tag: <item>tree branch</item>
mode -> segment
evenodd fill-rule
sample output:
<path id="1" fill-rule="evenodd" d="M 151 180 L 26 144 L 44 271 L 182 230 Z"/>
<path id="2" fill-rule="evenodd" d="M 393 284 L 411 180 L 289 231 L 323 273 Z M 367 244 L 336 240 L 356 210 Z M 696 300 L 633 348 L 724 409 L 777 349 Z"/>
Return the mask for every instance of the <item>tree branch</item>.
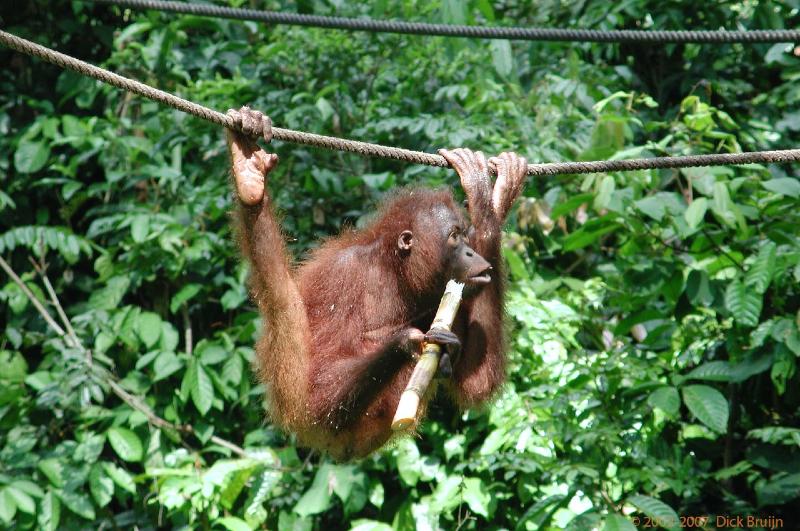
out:
<path id="1" fill-rule="evenodd" d="M 31 302 L 50 327 L 60 336 L 65 336 L 64 330 L 59 326 L 40 302 L 15 272 L 11 268 L 9 264 L 0 255 L 0 266 L 19 287 Z"/>
<path id="2" fill-rule="evenodd" d="M 43 283 L 60 319 L 66 330 L 67 336 L 72 342 L 74 347 L 83 351 L 86 356 L 87 362 L 91 368 L 93 362 L 90 350 L 84 348 L 77 336 L 74 329 L 61 304 L 50 281 L 46 274 L 46 264 L 44 258 L 43 254 L 39 263 L 29 257 L 34 268 L 42 279 Z"/>
<path id="3" fill-rule="evenodd" d="M 69 334 L 62 329 L 45 308 L 4 259 L 0 255 L 0 266 L 20 288 L 52 330 L 60 337 L 66 339 L 90 358 L 90 352 L 78 339 L 49 281 L 38 266 L 34 266 L 41 275 L 45 283 L 46 288 L 62 320 L 71 332 Z M 180 433 L 188 433 L 200 438 L 194 428 L 189 424 L 180 425 L 172 423 L 160 417 L 139 397 L 128 392 L 110 372 L 103 370 L 102 375 L 102 381 L 107 384 L 114 394 L 130 407 L 142 413 L 151 425 L 159 429 L 173 430 Z M 209 440 L 228 449 L 233 453 L 242 457 L 253 457 L 248 452 L 238 445 L 217 436 L 212 436 Z"/>

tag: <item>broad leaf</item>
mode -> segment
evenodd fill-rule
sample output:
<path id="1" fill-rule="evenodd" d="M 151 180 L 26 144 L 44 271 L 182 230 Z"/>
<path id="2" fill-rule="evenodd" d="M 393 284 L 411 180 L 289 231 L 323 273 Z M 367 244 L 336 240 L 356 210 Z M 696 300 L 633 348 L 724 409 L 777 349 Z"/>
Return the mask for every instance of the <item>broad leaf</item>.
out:
<path id="1" fill-rule="evenodd" d="M 149 231 L 149 215 L 141 214 L 134 217 L 131 223 L 131 235 L 134 242 L 141 243 L 147 238 Z"/>
<path id="2" fill-rule="evenodd" d="M 610 514 L 606 519 L 605 525 L 602 531 L 636 531 L 636 528 L 629 518 L 622 515 L 614 514 Z"/>
<path id="3" fill-rule="evenodd" d="M 794 178 L 786 177 L 784 178 L 777 178 L 766 181 L 762 181 L 761 184 L 764 188 L 775 193 L 795 198 L 800 197 L 800 179 Z"/>
<path id="4" fill-rule="evenodd" d="M 245 521 L 239 518 L 231 516 L 216 519 L 216 523 L 219 524 L 226 529 L 230 531 L 252 531 L 253 528 Z"/>
<path id="5" fill-rule="evenodd" d="M 640 495 L 628 496 L 628 502 L 632 504 L 643 513 L 660 524 L 662 527 L 673 528 L 678 528 L 680 523 L 677 513 L 668 505 L 657 499 L 648 496 Z"/>
<path id="6" fill-rule="evenodd" d="M 87 520 L 95 520 L 95 511 L 90 499 L 87 495 L 66 491 L 59 491 L 57 494 L 63 503 L 69 510 Z"/>
<path id="7" fill-rule="evenodd" d="M 136 486 L 133 477 L 124 469 L 110 462 L 103 462 L 102 465 L 105 471 L 115 484 L 124 490 L 132 494 L 136 494 Z"/>
<path id="8" fill-rule="evenodd" d="M 0 488 L 0 520 L 10 524 L 15 515 L 17 510 L 17 506 L 11 494 L 7 488 Z"/>
<path id="9" fill-rule="evenodd" d="M 684 213 L 684 217 L 689 227 L 693 229 L 699 226 L 699 225 L 703 220 L 708 208 L 708 200 L 704 197 L 698 197 L 700 198 L 695 198 Z"/>
<path id="10" fill-rule="evenodd" d="M 190 392 L 192 400 L 200 413 L 204 416 L 210 409 L 212 405 L 214 397 L 214 388 L 211 379 L 203 366 L 196 361 L 190 364 Z"/>
<path id="11" fill-rule="evenodd" d="M 158 341 L 161 335 L 162 321 L 158 314 L 151 312 L 143 312 L 139 314 L 137 321 L 137 333 L 140 339 L 144 342 L 148 349 L 153 347 Z"/>
<path id="12" fill-rule="evenodd" d="M 648 398 L 648 403 L 652 406 L 660 409 L 669 416 L 673 417 L 678 414 L 680 407 L 680 398 L 677 390 L 673 387 L 662 387 L 652 392 Z"/>
<path id="13" fill-rule="evenodd" d="M 89 485 L 92 496 L 99 507 L 104 507 L 111 501 L 114 490 L 114 484 L 112 479 L 107 476 L 102 466 L 98 463 L 93 465 L 89 475 Z"/>
<path id="14" fill-rule="evenodd" d="M 747 272 L 745 279 L 745 284 L 755 290 L 759 294 L 764 294 L 771 281 L 775 267 L 776 249 L 776 244 L 768 240 L 760 249 L 756 259 Z"/>
<path id="15" fill-rule="evenodd" d="M 601 210 L 607 208 L 611 200 L 611 197 L 615 189 L 615 183 L 614 178 L 609 175 L 605 175 L 600 182 L 599 188 L 594 200 L 594 208 L 597 210 Z"/>
<path id="16" fill-rule="evenodd" d="M 164 379 L 183 368 L 184 363 L 174 352 L 161 352 L 156 359 L 153 367 L 155 372 L 154 379 L 156 382 Z"/>
<path id="17" fill-rule="evenodd" d="M 800 473 L 787 474 L 781 473 L 776 473 L 767 481 L 763 481 L 756 486 L 756 493 L 759 505 L 776 505 L 786 503 L 800 498 Z"/>
<path id="18" fill-rule="evenodd" d="M 712 361 L 699 366 L 694 369 L 684 377 L 687 379 L 691 379 L 726 382 L 730 381 L 732 377 L 732 371 L 729 363 L 724 361 Z"/>
<path id="19" fill-rule="evenodd" d="M 507 77 L 511 75 L 513 71 L 514 61 L 513 55 L 510 43 L 508 40 L 492 40 L 490 44 L 492 52 L 492 63 L 497 73 L 502 77 Z"/>
<path id="20" fill-rule="evenodd" d="M 126 461 L 133 462 L 137 462 L 142 459 L 143 449 L 141 442 L 137 435 L 132 431 L 126 428 L 120 427 L 110 427 L 107 432 L 108 441 L 120 458 Z"/>
<path id="21" fill-rule="evenodd" d="M 729 410 L 728 402 L 722 394 L 714 388 L 703 385 L 690 385 L 683 388 L 683 399 L 687 407 L 698 420 L 708 427 L 718 433 L 724 433 L 727 429 Z"/>
<path id="22" fill-rule="evenodd" d="M 486 518 L 490 518 L 490 507 L 491 497 L 488 489 L 481 479 L 477 478 L 465 478 L 462 493 L 463 499 L 474 513 L 478 514 Z"/>
<path id="23" fill-rule="evenodd" d="M 743 325 L 752 327 L 758 324 L 763 302 L 762 295 L 758 293 L 740 280 L 736 279 L 730 283 L 725 293 L 725 306 L 731 313 L 736 321 Z"/>
<path id="24" fill-rule="evenodd" d="M 13 501 L 18 511 L 30 514 L 35 514 L 35 503 L 33 499 L 29 494 L 18 488 L 12 485 L 7 485 L 4 489 L 6 493 Z"/>
<path id="25" fill-rule="evenodd" d="M 40 504 L 40 509 L 37 518 L 37 522 L 40 530 L 47 531 L 56 531 L 59 527 L 61 512 L 61 501 L 52 491 L 48 491 L 45 495 Z"/>
<path id="26" fill-rule="evenodd" d="M 14 165 L 17 171 L 21 173 L 32 173 L 38 171 L 44 167 L 50 155 L 50 147 L 45 142 L 39 141 L 35 141 L 21 140 L 14 155 Z"/>
<path id="27" fill-rule="evenodd" d="M 457 475 L 447 477 L 442 481 L 439 482 L 433 492 L 430 507 L 434 513 L 440 513 L 449 512 L 459 505 L 462 501 L 460 494 L 463 478 Z"/>
<path id="28" fill-rule="evenodd" d="M 331 490 L 329 487 L 329 479 L 332 472 L 332 465 L 325 463 L 318 470 L 311 486 L 298 501 L 294 508 L 294 512 L 302 516 L 306 516 L 320 513 L 326 511 L 330 506 L 332 502 L 331 495 Z"/>
<path id="29" fill-rule="evenodd" d="M 177 312 L 180 307 L 194 297 L 201 290 L 202 286 L 199 284 L 187 284 L 180 289 L 172 298 L 170 305 L 171 314 Z"/>

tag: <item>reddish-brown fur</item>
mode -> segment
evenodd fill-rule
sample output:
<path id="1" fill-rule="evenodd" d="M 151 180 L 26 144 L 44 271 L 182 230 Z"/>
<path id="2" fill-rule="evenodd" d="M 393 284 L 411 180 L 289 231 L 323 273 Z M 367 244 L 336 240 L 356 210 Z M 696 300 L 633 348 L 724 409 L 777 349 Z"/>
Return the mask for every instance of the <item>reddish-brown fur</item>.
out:
<path id="1" fill-rule="evenodd" d="M 414 365 L 409 353 L 419 346 L 409 342 L 409 330 L 427 330 L 448 279 L 445 270 L 447 232 L 453 222 L 465 228 L 464 216 L 448 190 L 403 189 L 384 203 L 371 225 L 326 241 L 296 270 L 290 266 L 282 235 L 266 192 L 261 202 L 248 206 L 242 200 L 238 211 L 240 240 L 243 254 L 252 265 L 251 290 L 264 319 L 264 331 L 256 346 L 258 378 L 268 386 L 268 408 L 274 422 L 297 436 L 299 444 L 324 450 L 338 459 L 362 458 L 390 440 L 392 416 Z M 503 287 L 500 254 L 500 219 L 493 215 L 491 188 L 471 187 L 462 174 L 475 230 L 472 247 L 490 262 L 494 270 L 492 282 L 464 301 L 453 329 L 461 341 L 462 353 L 445 388 L 460 407 L 472 406 L 490 398 L 503 382 L 505 372 L 502 317 Z M 398 235 L 407 229 L 414 233 L 414 247 L 409 254 L 398 249 Z M 237 170 L 237 154 L 232 147 L 235 179 L 241 196 L 242 169 Z M 252 156 L 255 148 L 249 146 L 244 156 Z M 232 137 L 232 143 L 247 141 L 242 138 Z"/>

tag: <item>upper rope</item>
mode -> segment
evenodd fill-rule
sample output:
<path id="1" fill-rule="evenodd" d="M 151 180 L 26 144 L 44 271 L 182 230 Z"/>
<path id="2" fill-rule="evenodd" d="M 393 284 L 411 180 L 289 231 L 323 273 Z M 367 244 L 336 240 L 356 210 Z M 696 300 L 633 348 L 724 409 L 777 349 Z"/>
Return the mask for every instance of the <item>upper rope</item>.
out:
<path id="1" fill-rule="evenodd" d="M 230 116 L 72 57 L 0 30 L 0 43 L 18 51 L 161 103 L 225 127 L 249 134 Z M 696 155 L 620 160 L 529 164 L 527 174 L 532 175 L 550 175 L 606 172 L 759 163 L 782 163 L 800 160 L 800 149 L 702 155 Z M 351 152 L 366 156 L 379 157 L 433 166 L 449 167 L 448 162 L 440 155 L 321 135 L 275 127 L 271 127 L 272 138 L 289 142 Z M 269 136 L 270 131 L 265 130 L 254 136 Z"/>
<path id="2" fill-rule="evenodd" d="M 800 41 L 800 30 L 687 30 L 673 31 L 651 30 L 601 30 L 554 28 L 490 27 L 379 20 L 276 12 L 159 0 L 89 0 L 96 2 L 138 9 L 147 9 L 221 18 L 256 21 L 266 23 L 373 32 L 494 39 L 540 41 L 607 42 L 670 43 L 774 43 Z"/>

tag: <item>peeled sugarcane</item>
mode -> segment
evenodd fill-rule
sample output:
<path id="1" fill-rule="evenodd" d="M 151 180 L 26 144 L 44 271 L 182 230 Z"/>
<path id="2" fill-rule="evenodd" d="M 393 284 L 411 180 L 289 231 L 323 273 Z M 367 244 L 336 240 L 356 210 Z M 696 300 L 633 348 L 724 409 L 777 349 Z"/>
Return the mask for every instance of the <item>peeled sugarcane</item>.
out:
<path id="1" fill-rule="evenodd" d="M 440 345 L 432 343 L 424 343 L 423 350 L 406 387 L 400 398 L 392 424 L 392 429 L 396 431 L 402 431 L 416 426 L 419 405 L 429 386 L 438 368 L 441 350 Z M 450 280 L 447 285 L 434 319 L 431 328 L 450 330 L 461 301 L 464 284 Z"/>

